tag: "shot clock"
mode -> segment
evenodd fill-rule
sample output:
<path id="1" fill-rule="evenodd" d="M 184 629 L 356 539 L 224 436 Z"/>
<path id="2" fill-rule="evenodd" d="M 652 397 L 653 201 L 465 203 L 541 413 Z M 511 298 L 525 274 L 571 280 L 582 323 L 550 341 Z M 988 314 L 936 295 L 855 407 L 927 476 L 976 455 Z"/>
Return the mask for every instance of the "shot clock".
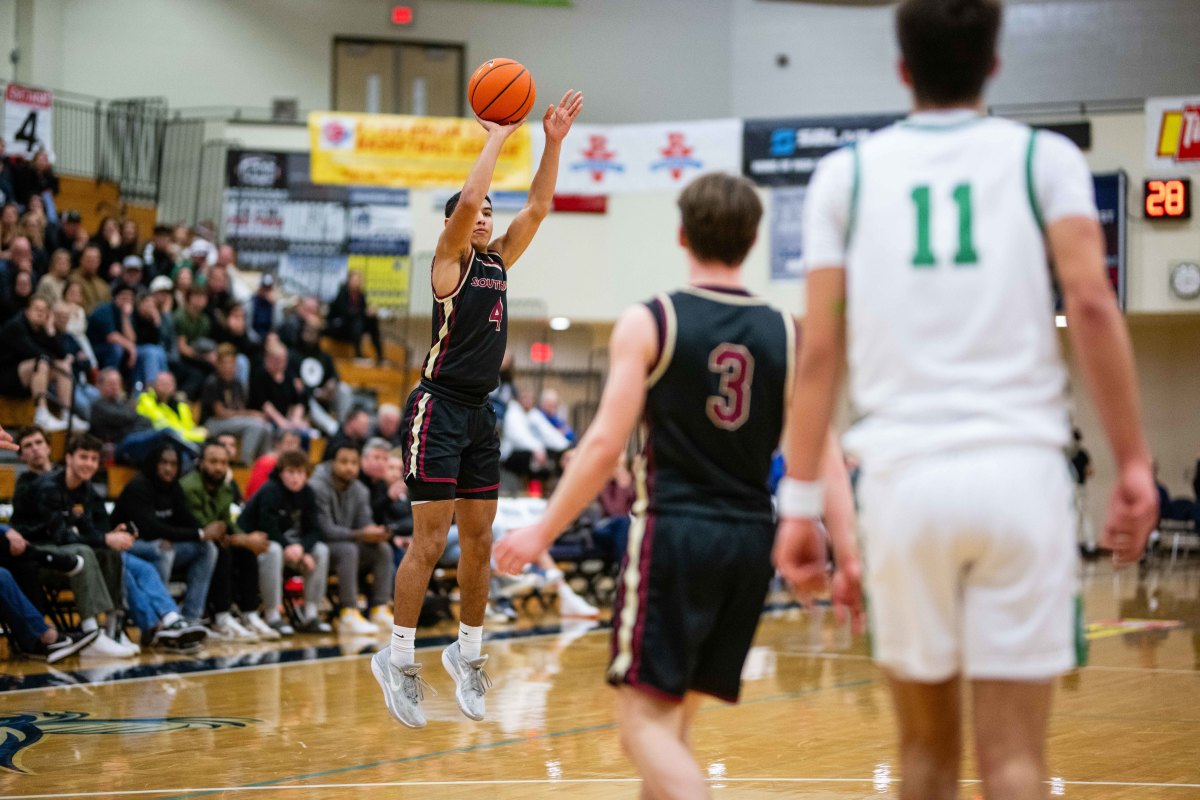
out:
<path id="1" fill-rule="evenodd" d="M 1189 178 L 1172 178 L 1168 179 L 1148 179 L 1144 181 L 1144 201 L 1143 208 L 1146 220 L 1185 220 L 1191 218 L 1191 183 Z"/>

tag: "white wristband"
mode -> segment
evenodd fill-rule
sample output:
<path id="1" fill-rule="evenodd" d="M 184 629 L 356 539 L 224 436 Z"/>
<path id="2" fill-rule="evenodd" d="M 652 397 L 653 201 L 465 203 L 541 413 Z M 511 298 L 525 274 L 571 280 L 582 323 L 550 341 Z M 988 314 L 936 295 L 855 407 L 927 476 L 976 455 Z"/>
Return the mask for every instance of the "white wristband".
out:
<path id="1" fill-rule="evenodd" d="M 802 481 L 785 477 L 780 480 L 777 491 L 777 511 L 780 518 L 801 518 L 812 519 L 821 517 L 824 509 L 824 485 L 819 481 Z"/>

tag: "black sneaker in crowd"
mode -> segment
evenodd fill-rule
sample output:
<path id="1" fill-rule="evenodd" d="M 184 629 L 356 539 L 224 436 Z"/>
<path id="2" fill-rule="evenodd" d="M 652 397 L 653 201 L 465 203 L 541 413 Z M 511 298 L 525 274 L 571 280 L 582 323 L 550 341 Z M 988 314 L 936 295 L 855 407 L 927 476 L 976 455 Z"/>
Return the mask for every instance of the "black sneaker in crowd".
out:
<path id="1" fill-rule="evenodd" d="M 99 628 L 88 632 L 72 634 L 59 632 L 57 641 L 48 645 L 38 642 L 38 648 L 28 653 L 30 658 L 42 660 L 52 664 L 74 655 L 92 643 L 100 634 Z"/>
<path id="2" fill-rule="evenodd" d="M 208 632 L 203 626 L 189 623 L 181 618 L 170 625 L 159 627 L 151 641 L 152 645 L 174 650 L 185 651 L 197 648 L 206 639 Z"/>
<path id="3" fill-rule="evenodd" d="M 60 554 L 46 551 L 36 547 L 30 546 L 26 551 L 29 557 L 36 561 L 43 568 L 62 573 L 68 576 L 74 576 L 83 570 L 85 563 L 83 557 L 78 555 Z"/>
<path id="4" fill-rule="evenodd" d="M 322 621 L 319 616 L 315 616 L 301 620 L 296 628 L 297 632 L 304 633 L 318 633 L 323 634 L 332 632 L 332 627 L 327 623 Z"/>

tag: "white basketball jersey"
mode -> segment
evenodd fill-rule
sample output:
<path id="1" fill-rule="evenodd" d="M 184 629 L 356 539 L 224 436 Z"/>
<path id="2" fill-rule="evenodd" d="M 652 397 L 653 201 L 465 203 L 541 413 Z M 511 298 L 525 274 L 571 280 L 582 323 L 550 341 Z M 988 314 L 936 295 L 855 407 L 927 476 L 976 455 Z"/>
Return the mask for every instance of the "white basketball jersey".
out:
<path id="1" fill-rule="evenodd" d="M 806 213 L 806 259 L 810 269 L 845 266 L 848 332 L 852 401 L 860 417 L 845 444 L 866 463 L 885 464 L 930 452 L 998 444 L 1066 445 L 1069 431 L 1065 396 L 1066 376 L 1055 331 L 1051 277 L 1042 225 L 1068 215 L 1096 216 L 1091 179 L 1081 154 L 1066 139 L 1007 121 L 959 111 L 916 115 L 825 159 L 812 183 Z"/>

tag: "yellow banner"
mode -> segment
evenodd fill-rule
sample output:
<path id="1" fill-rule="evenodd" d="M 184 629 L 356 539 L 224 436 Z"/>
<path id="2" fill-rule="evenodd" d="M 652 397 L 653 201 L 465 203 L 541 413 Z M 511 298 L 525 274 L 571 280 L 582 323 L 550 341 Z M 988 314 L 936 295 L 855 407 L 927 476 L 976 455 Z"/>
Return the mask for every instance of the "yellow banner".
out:
<path id="1" fill-rule="evenodd" d="M 407 309 L 409 302 L 409 280 L 411 269 L 411 256 L 350 255 L 348 259 L 349 270 L 362 272 L 364 276 L 364 291 L 369 305 L 378 308 L 398 308 Z"/>
<path id="2" fill-rule="evenodd" d="M 314 184 L 325 184 L 419 188 L 457 188 L 462 186 L 485 141 L 485 133 L 477 121 L 455 118 L 312 112 L 309 116 L 311 148 L 311 179 Z M 532 156 L 529 129 L 524 126 L 507 140 L 496 167 L 491 188 L 497 190 L 527 190 L 532 177 Z"/>

